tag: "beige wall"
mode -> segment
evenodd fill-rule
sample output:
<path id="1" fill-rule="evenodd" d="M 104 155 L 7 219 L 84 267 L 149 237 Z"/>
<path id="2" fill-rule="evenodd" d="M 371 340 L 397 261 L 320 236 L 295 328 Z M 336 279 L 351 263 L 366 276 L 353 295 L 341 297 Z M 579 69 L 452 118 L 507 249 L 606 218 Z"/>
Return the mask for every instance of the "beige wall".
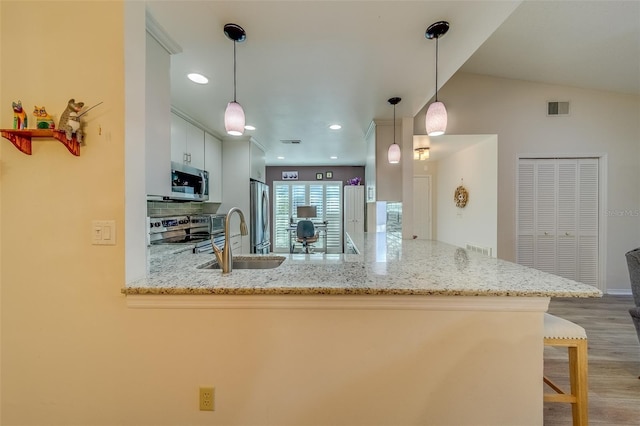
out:
<path id="1" fill-rule="evenodd" d="M 393 120 L 375 120 L 376 125 L 375 130 L 375 142 L 376 146 L 375 169 L 376 179 L 374 180 L 376 201 L 402 201 L 402 161 L 397 164 L 390 164 L 388 161 L 388 152 L 389 146 L 394 142 L 394 131 Z M 396 142 L 402 147 L 403 142 L 402 127 L 402 120 L 398 119 L 395 126 Z M 405 154 L 401 147 L 401 155 Z"/>
<path id="2" fill-rule="evenodd" d="M 0 128 L 12 127 L 11 101 L 20 99 L 30 116 L 34 105 L 44 105 L 57 121 L 70 97 L 89 105 L 105 102 L 85 116 L 86 145 L 81 147 L 81 157 L 72 156 L 62 144 L 52 139 L 33 140 L 33 156 L 24 155 L 5 139 L 0 140 L 1 228 L 2 266 L 0 274 L 2 326 L 2 424 L 79 424 L 91 412 L 98 418 L 122 402 L 120 392 L 126 385 L 122 380 L 132 359 L 125 349 L 128 339 L 122 332 L 127 323 L 118 291 L 124 280 L 124 175 L 123 8 L 121 2 L 71 2 L 67 3 L 4 1 L 0 3 L 1 17 L 0 55 L 2 62 L 0 87 Z M 116 220 L 118 245 L 114 246 L 91 246 L 91 222 L 94 218 Z"/>
<path id="3" fill-rule="evenodd" d="M 436 209 L 438 220 L 436 235 L 438 240 L 461 247 L 471 244 L 481 247 L 491 248 L 492 256 L 496 257 L 497 233 L 497 188 L 498 184 L 497 173 L 497 155 L 498 145 L 495 135 L 488 135 L 484 141 L 472 145 L 438 161 L 438 173 L 437 188 L 438 200 Z M 453 195 L 455 190 L 459 185 L 463 185 L 469 193 L 469 200 L 465 208 L 458 208 L 455 204 Z"/>
<path id="4" fill-rule="evenodd" d="M 640 194 L 637 183 L 640 179 L 640 97 L 622 94 L 459 73 L 450 79 L 439 93 L 442 101 L 446 103 L 449 114 L 448 134 L 456 135 L 471 134 L 498 134 L 498 257 L 513 261 L 515 257 L 515 177 L 517 156 L 524 154 L 595 155 L 604 157 L 606 187 L 602 199 L 601 212 L 605 219 L 604 286 L 609 292 L 630 292 L 630 287 L 624 253 L 640 245 Z M 571 101 L 570 115 L 565 117 L 546 117 L 546 101 Z M 415 118 L 414 130 L 416 134 L 424 133 L 424 109 Z"/>
<path id="5" fill-rule="evenodd" d="M 537 391 L 541 371 L 540 312 L 513 316 L 513 321 L 503 321 L 507 314 L 472 313 L 334 311 L 178 310 L 129 310 L 119 289 L 125 284 L 125 193 L 127 198 L 127 226 L 143 230 L 144 216 L 144 185 L 125 187 L 124 11 L 122 2 L 45 2 L 3 1 L 0 5 L 1 32 L 0 127 L 11 127 L 10 101 L 20 99 L 27 108 L 43 104 L 58 117 L 70 96 L 91 104 L 105 102 L 86 117 L 87 143 L 76 158 L 55 140 L 34 140 L 32 156 L 24 155 L 3 139 L 0 143 L 1 356 L 1 425 L 100 425 L 241 424 L 267 422 L 296 424 L 311 419 L 321 422 L 365 423 L 394 418 L 399 422 L 472 422 L 478 418 L 493 418 L 492 424 L 541 423 L 541 396 Z M 498 380 L 501 385 L 484 393 L 489 399 L 502 389 L 504 393 L 499 409 L 480 398 L 466 411 L 446 402 L 449 395 L 461 395 L 471 386 Z M 91 222 L 95 219 L 114 219 L 118 227 L 116 246 L 91 246 Z M 135 162 L 145 156 L 140 148 L 140 125 L 127 121 L 126 136 L 138 135 L 127 147 L 127 173 L 136 171 Z M 197 389 L 200 385 L 216 386 L 216 412 L 207 414 L 196 409 Z M 517 375 L 535 394 L 507 392 Z M 477 369 L 470 359 L 500 364 L 500 371 Z M 453 348 L 465 358 L 443 356 L 432 348 Z M 527 344 L 503 336 L 515 333 L 528 335 Z M 133 251 L 144 245 L 142 232 L 130 245 Z M 515 359 L 538 365 L 537 369 L 521 369 Z M 476 323 L 479 315 L 488 327 L 482 331 L 468 325 Z M 128 254 L 128 259 L 145 262 L 137 253 Z M 450 373 L 458 374 L 461 380 L 450 383 Z M 432 366 L 417 372 L 411 365 Z M 426 333 L 421 324 L 434 324 Z M 424 400 L 429 401 L 433 409 L 425 409 Z M 517 398 L 527 401 L 525 411 Z M 431 360 L 445 359 L 446 365 Z"/>
<path id="6" fill-rule="evenodd" d="M 531 317 L 509 323 L 485 313 L 497 340 L 487 347 L 469 317 L 434 318 L 431 312 L 388 312 L 378 316 L 367 312 L 290 312 L 127 309 L 119 290 L 124 284 L 125 154 L 123 5 L 119 2 L 4 2 L 0 3 L 0 128 L 11 127 L 10 101 L 20 99 L 29 113 L 34 104 L 44 104 L 57 119 L 70 96 L 90 104 L 105 102 L 86 116 L 87 143 L 76 158 L 55 140 L 34 140 L 32 157 L 21 153 L 3 138 L 0 142 L 0 263 L 2 424 L 176 424 L 245 423 L 281 418 L 293 424 L 302 417 L 346 421 L 353 405 L 378 415 L 393 416 L 394 407 L 401 406 L 406 419 L 445 419 L 454 416 L 490 416 L 494 406 L 483 409 L 481 400 L 467 413 L 441 402 L 439 411 L 423 412 L 418 400 L 432 398 L 449 384 L 446 372 L 457 371 L 483 384 L 481 373 L 469 363 L 447 365 L 440 377 L 404 367 L 427 358 L 438 341 L 449 346 L 450 336 L 468 332 L 468 345 L 460 348 L 488 356 L 503 354 L 505 389 L 515 374 L 526 374 L 527 381 L 537 378 L 541 371 L 520 372 L 508 348 L 516 342 L 498 340 L 504 327 L 531 327 Z M 499 154 L 500 197 L 512 202 L 515 152 L 540 150 L 557 149 L 559 138 L 573 141 L 566 150 L 609 152 L 608 209 L 638 209 L 638 127 L 638 98 L 569 88 L 537 85 L 458 75 L 439 93 L 450 109 L 452 133 L 498 133 L 501 142 L 512 146 Z M 638 217 L 617 216 L 608 218 L 609 287 L 627 283 L 622 257 L 626 247 L 638 245 Z M 507 117 L 499 125 L 487 125 L 487 119 L 512 108 L 533 113 L 544 100 L 568 96 L 573 101 L 575 125 L 542 126 L 546 116 L 530 121 Z M 114 219 L 118 228 L 116 247 L 90 245 L 90 224 L 93 219 Z M 198 385 L 216 385 L 217 412 L 204 414 L 195 409 Z M 435 322 L 448 324 L 421 336 L 416 327 L 390 337 L 389 326 Z M 599 99 L 606 102 L 605 128 L 595 127 Z M 508 253 L 513 233 L 507 225 L 501 244 Z M 519 412 L 515 403 L 513 410 L 498 410 L 505 423 Z M 411 390 L 416 397 L 405 404 L 397 389 Z M 517 347 L 523 357 L 540 349 L 535 345 Z M 511 222 L 509 206 L 498 212 L 499 220 Z M 345 375 L 330 375 L 325 361 Z M 364 321 L 370 332 L 355 336 Z M 298 340 L 303 329 L 315 340 Z M 295 390 L 308 383 L 318 384 L 299 393 Z M 344 347 L 337 351 L 327 343 L 338 341 Z M 296 409 L 284 409 L 294 397 Z M 526 395 L 535 404 L 540 395 Z M 272 325 L 290 323 L 284 330 Z"/>

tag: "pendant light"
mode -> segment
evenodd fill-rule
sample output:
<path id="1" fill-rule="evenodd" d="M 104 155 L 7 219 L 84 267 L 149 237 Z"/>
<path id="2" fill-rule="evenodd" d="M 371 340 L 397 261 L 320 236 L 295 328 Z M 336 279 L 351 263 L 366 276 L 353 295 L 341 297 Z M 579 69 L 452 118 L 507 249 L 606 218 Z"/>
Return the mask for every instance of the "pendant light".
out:
<path id="1" fill-rule="evenodd" d="M 396 142 L 396 106 L 402 99 L 398 97 L 393 97 L 388 100 L 389 103 L 394 106 L 393 131 L 393 144 L 389 147 L 388 152 L 388 162 L 391 164 L 395 164 L 399 163 L 401 157 L 401 153 L 400 146 Z"/>
<path id="2" fill-rule="evenodd" d="M 236 136 L 244 134 L 245 116 L 243 108 L 236 100 L 236 42 L 244 42 L 246 39 L 246 34 L 244 29 L 237 24 L 229 23 L 224 26 L 224 32 L 226 36 L 234 42 L 234 94 L 233 101 L 228 103 L 225 113 L 224 119 L 225 123 L 225 128 L 228 134 Z"/>
<path id="3" fill-rule="evenodd" d="M 444 104 L 438 101 L 438 39 L 445 34 L 446 34 L 449 28 L 449 23 L 445 21 L 439 21 L 429 26 L 424 34 L 427 39 L 436 39 L 436 88 L 435 101 L 429 107 L 426 114 L 425 123 L 426 131 L 429 136 L 438 136 L 445 133 L 447 125 L 447 112 Z"/>

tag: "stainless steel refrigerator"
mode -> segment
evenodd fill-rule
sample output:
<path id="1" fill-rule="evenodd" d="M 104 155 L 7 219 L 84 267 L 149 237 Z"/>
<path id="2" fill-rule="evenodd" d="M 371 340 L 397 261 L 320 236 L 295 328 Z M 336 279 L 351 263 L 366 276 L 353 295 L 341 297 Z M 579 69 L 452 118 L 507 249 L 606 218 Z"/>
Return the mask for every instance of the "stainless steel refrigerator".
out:
<path id="1" fill-rule="evenodd" d="M 261 182 L 252 180 L 250 192 L 250 245 L 251 253 L 266 254 L 270 252 L 270 212 L 269 191 L 269 186 Z"/>

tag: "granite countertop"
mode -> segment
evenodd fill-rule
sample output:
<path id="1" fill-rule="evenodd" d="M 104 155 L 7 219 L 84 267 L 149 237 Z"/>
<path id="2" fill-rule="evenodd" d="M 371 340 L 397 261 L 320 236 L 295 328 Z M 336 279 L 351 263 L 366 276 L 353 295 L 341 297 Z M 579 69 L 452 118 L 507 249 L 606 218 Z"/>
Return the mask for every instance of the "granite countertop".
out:
<path id="1" fill-rule="evenodd" d="M 598 297 L 602 294 L 594 287 L 505 261 L 489 257 L 447 244 L 429 240 L 405 240 L 383 233 L 350 235 L 361 254 L 272 254 L 267 257 L 280 256 L 286 258 L 279 267 L 272 269 L 234 269 L 231 273 L 223 275 L 220 270 L 197 268 L 214 260 L 213 254 L 193 254 L 190 245 L 163 245 L 150 247 L 147 277 L 128 283 L 122 292 L 128 295 L 151 294 L 223 294 L 232 295 L 267 294 L 410 295 L 487 296 Z"/>

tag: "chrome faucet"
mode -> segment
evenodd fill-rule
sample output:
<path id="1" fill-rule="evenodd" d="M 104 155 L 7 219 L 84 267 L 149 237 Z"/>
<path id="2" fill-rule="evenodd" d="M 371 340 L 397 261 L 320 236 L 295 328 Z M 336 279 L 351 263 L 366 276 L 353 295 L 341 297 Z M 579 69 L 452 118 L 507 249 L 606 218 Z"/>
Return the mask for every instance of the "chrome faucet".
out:
<path id="1" fill-rule="evenodd" d="M 222 270 L 223 275 L 224 274 L 232 272 L 232 260 L 233 258 L 230 243 L 230 219 L 233 213 L 237 212 L 240 218 L 240 233 L 244 236 L 248 235 L 248 231 L 244 216 L 241 210 L 237 207 L 233 207 L 229 211 L 226 216 L 224 229 L 225 231 L 225 242 L 222 250 L 219 249 L 212 240 L 212 246 L 216 259 Z"/>

